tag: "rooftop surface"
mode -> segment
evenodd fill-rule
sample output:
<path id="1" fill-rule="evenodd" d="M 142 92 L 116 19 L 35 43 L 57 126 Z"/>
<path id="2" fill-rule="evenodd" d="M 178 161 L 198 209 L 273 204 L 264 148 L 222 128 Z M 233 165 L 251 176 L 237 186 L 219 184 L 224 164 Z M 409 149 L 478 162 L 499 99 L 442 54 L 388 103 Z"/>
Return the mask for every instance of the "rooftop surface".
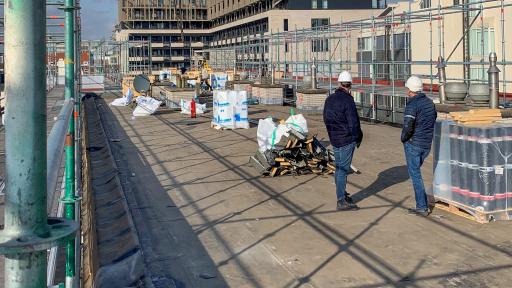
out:
<path id="1" fill-rule="evenodd" d="M 408 179 L 398 128 L 377 124 L 363 124 L 365 139 L 360 149 L 355 152 L 354 164 L 363 174 L 349 176 L 347 189 L 361 208 L 358 212 L 336 212 L 334 178 L 315 175 L 294 177 L 262 178 L 247 162 L 256 150 L 256 127 L 247 130 L 221 131 L 210 128 L 210 118 L 188 119 L 173 111 L 162 111 L 150 117 L 132 119 L 130 107 L 111 107 L 102 118 L 107 129 L 113 131 L 111 144 L 124 151 L 115 157 L 118 163 L 130 188 L 126 195 L 141 239 L 146 263 L 153 282 L 170 281 L 182 287 L 509 287 L 512 280 L 512 226 L 506 222 L 497 222 L 481 225 L 437 209 L 427 218 L 408 215 L 406 209 L 414 205 L 412 186 Z M 266 117 L 287 118 L 286 107 L 250 106 L 250 118 L 257 119 Z M 328 140 L 320 115 L 306 115 L 311 132 L 323 140 Z M 424 166 L 423 172 L 427 185 L 432 179 L 432 161 L 430 157 Z M 113 95 L 105 95 L 109 103 Z"/>

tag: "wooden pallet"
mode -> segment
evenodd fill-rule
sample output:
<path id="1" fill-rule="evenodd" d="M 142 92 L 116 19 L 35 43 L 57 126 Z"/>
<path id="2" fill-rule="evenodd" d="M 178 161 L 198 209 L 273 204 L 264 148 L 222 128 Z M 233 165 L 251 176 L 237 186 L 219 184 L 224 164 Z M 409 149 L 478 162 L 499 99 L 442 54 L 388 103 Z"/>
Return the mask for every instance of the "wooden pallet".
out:
<path id="1" fill-rule="evenodd" d="M 501 211 L 485 212 L 470 206 L 465 205 L 453 202 L 453 201 L 445 199 L 436 198 L 435 208 L 446 211 L 459 216 L 476 222 L 482 224 L 488 223 L 497 220 L 511 220 L 509 215 L 511 215 L 512 213 L 510 210 L 506 211 L 505 210 Z"/>

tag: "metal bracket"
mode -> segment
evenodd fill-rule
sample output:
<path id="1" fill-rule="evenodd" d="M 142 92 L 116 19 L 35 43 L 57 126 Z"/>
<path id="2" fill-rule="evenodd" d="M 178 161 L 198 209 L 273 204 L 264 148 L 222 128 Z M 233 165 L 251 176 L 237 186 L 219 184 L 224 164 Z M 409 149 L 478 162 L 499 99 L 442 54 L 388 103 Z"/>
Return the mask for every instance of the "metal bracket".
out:
<path id="1" fill-rule="evenodd" d="M 61 198 L 59 201 L 66 204 L 74 204 L 82 200 L 82 197 L 71 197 L 67 198 L 63 197 L 65 198 Z"/>
<path id="2" fill-rule="evenodd" d="M 0 244 L 0 254 L 5 255 L 10 254 L 31 253 L 35 251 L 42 251 L 47 250 L 53 247 L 62 245 L 72 236 L 77 232 L 78 225 L 75 221 L 67 220 L 63 218 L 59 218 L 49 217 L 47 222 L 48 228 L 48 233 L 46 237 L 40 237 L 36 235 L 13 238 L 4 234 Z M 4 238 L 9 240 L 4 242 Z"/>
<path id="3" fill-rule="evenodd" d="M 81 10 L 81 7 L 79 6 L 61 6 L 56 9 L 67 11 L 72 10 Z"/>

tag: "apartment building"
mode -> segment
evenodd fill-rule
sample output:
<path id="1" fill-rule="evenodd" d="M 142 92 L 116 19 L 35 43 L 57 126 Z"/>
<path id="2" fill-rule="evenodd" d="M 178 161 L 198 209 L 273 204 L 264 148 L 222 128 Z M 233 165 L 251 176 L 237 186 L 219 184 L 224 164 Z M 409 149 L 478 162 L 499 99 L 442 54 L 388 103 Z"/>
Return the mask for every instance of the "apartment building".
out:
<path id="1" fill-rule="evenodd" d="M 171 67 L 190 67 L 191 56 L 194 50 L 203 49 L 210 39 L 209 30 L 211 23 L 208 19 L 207 6 L 207 0 L 118 0 L 118 22 L 114 37 L 116 41 L 130 43 L 123 51 L 123 59 L 129 59 L 128 66 L 125 70 L 133 74 L 155 72 Z"/>
<path id="2" fill-rule="evenodd" d="M 376 9 L 385 7 L 387 1 L 381 0 L 348 0 L 344 1 L 334 0 L 119 0 L 119 20 L 115 36 L 116 41 L 127 41 L 131 43 L 131 48 L 125 53 L 129 54 L 129 70 L 135 72 L 149 69 L 154 71 L 170 67 L 191 67 L 194 51 L 209 48 L 214 48 L 234 45 L 243 41 L 242 36 L 249 36 L 256 37 L 274 32 L 313 27 L 317 25 L 332 24 L 371 16 Z"/>

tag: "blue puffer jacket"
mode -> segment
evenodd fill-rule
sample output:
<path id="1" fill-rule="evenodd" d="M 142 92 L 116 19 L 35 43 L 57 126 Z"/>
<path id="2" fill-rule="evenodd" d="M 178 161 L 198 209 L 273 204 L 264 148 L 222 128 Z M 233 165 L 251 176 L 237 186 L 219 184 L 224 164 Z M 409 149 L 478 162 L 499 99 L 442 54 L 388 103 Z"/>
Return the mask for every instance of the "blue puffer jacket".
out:
<path id="1" fill-rule="evenodd" d="M 331 143 L 334 147 L 342 147 L 352 143 L 362 143 L 363 135 L 360 125 L 360 120 L 358 115 L 353 97 L 345 91 L 341 89 L 337 89 L 334 93 L 327 98 L 325 102 L 323 114 L 324 121 Z"/>
<path id="2" fill-rule="evenodd" d="M 422 92 L 417 95 L 410 98 L 407 102 L 404 114 L 404 123 L 401 138 L 402 143 L 409 143 L 424 149 L 430 149 L 433 137 L 435 123 L 437 118 L 437 114 L 435 106 L 432 100 L 427 97 Z"/>

